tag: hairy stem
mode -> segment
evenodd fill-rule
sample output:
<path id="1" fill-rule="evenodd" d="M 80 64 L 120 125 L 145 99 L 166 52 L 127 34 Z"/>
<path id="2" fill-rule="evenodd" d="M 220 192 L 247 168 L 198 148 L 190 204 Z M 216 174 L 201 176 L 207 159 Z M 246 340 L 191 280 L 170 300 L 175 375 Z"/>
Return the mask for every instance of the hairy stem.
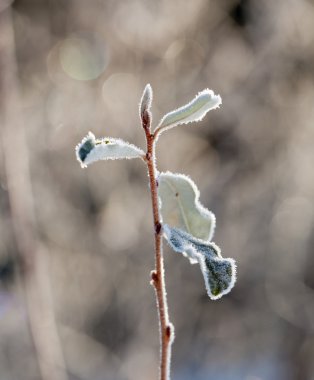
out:
<path id="1" fill-rule="evenodd" d="M 155 164 L 155 135 L 150 133 L 150 124 L 151 116 L 147 113 L 145 118 L 142 119 L 146 137 L 147 146 L 146 161 L 148 169 L 153 214 L 155 245 L 155 269 L 151 272 L 152 280 L 152 285 L 154 286 L 156 294 L 157 306 L 159 317 L 160 345 L 161 345 L 160 356 L 160 380 L 169 380 L 171 352 L 171 346 L 173 338 L 173 325 L 169 322 L 168 309 L 164 276 L 164 264 L 162 246 L 162 227 L 158 204 L 158 200 L 156 172 L 157 172 Z"/>

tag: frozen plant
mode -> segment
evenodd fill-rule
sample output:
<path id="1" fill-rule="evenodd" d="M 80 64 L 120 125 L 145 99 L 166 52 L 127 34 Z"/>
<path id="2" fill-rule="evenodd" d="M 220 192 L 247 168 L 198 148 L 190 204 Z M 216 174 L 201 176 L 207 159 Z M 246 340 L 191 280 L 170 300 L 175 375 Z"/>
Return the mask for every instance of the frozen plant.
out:
<path id="1" fill-rule="evenodd" d="M 186 105 L 166 114 L 152 132 L 151 123 L 152 119 L 151 108 L 153 93 L 149 83 L 145 88 L 141 99 L 139 109 L 141 122 L 146 136 L 146 153 L 141 149 L 123 140 L 109 137 L 98 139 L 90 132 L 76 148 L 76 155 L 83 168 L 98 160 L 140 158 L 147 164 L 152 205 L 155 246 L 155 268 L 151 273 L 151 283 L 155 288 L 159 318 L 160 334 L 160 380 L 170 380 L 171 347 L 174 337 L 174 328 L 169 320 L 164 277 L 164 264 L 162 246 L 162 238 L 164 237 L 175 252 L 179 252 L 189 259 L 191 264 L 199 264 L 203 275 L 208 296 L 213 300 L 218 299 L 231 290 L 236 280 L 236 266 L 234 260 L 230 258 L 223 258 L 218 246 L 212 242 L 216 221 L 214 214 L 200 204 L 198 187 L 190 178 L 182 174 L 177 174 L 169 172 L 159 173 L 156 167 L 156 156 L 155 151 L 156 143 L 161 133 L 176 126 L 202 120 L 208 111 L 219 108 L 222 98 L 209 89 L 202 90 L 192 101 Z"/>

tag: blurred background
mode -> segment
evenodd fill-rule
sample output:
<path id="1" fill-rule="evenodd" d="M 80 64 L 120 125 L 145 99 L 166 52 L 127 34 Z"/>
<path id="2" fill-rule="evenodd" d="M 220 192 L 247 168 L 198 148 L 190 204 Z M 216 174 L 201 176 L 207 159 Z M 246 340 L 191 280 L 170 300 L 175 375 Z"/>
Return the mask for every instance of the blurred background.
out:
<path id="1" fill-rule="evenodd" d="M 151 83 L 154 91 L 153 112 L 155 124 L 167 112 L 190 101 L 199 90 L 209 87 L 222 96 L 223 107 L 210 113 L 201 123 L 174 129 L 160 138 L 157 152 L 159 169 L 188 174 L 199 185 L 202 203 L 216 214 L 217 224 L 214 240 L 221 248 L 223 256 L 237 259 L 238 280 L 231 293 L 215 302 L 208 299 L 199 266 L 191 266 L 188 261 L 165 246 L 166 276 L 170 317 L 176 328 L 172 365 L 172 380 L 314 380 L 314 207 L 314 2 L 310 0 L 203 0 L 135 1 L 89 0 L 0 0 L 0 359 L 0 380 L 138 380 L 157 379 L 159 355 L 158 325 L 153 288 L 149 284 L 149 273 L 154 266 L 152 217 L 146 169 L 141 160 L 100 162 L 82 171 L 75 157 L 74 147 L 90 130 L 98 137 L 106 136 L 119 137 L 145 148 L 144 134 L 139 124 L 138 105 L 145 83 Z"/>

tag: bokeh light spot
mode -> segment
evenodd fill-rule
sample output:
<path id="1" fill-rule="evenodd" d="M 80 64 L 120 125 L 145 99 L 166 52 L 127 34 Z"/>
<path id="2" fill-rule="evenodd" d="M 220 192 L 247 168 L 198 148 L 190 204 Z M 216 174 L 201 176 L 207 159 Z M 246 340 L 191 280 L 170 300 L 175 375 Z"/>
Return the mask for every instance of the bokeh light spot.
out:
<path id="1" fill-rule="evenodd" d="M 108 54 L 103 42 L 94 37 L 71 37 L 61 42 L 59 49 L 59 57 L 61 66 L 65 73 L 74 79 L 82 81 L 91 80 L 95 79 L 102 74 L 106 67 L 108 62 Z"/>

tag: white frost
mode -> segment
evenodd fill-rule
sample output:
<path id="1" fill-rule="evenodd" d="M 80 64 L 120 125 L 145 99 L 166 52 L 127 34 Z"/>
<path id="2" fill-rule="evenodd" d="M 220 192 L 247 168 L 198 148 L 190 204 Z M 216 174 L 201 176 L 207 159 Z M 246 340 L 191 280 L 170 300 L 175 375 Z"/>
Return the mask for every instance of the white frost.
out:
<path id="1" fill-rule="evenodd" d="M 83 139 L 81 143 L 76 146 L 76 156 L 82 167 L 85 167 L 90 164 L 99 160 L 106 160 L 125 159 L 140 158 L 145 155 L 144 151 L 134 145 L 124 141 L 120 139 L 109 137 L 105 137 L 101 139 L 96 139 L 94 135 L 90 131 L 89 134 Z"/>
<path id="2" fill-rule="evenodd" d="M 187 176 L 182 174 L 167 172 L 158 174 L 158 193 L 160 201 L 160 209 L 163 221 L 165 223 L 173 227 L 176 227 L 192 235 L 197 238 L 207 241 L 211 240 L 214 233 L 216 222 L 214 214 L 202 205 L 199 200 L 200 194 L 196 184 Z"/>
<path id="3" fill-rule="evenodd" d="M 166 114 L 161 120 L 158 125 L 156 129 L 164 130 L 169 129 L 178 125 L 202 120 L 205 115 L 209 111 L 213 109 L 219 108 L 222 102 L 220 95 L 215 95 L 213 91 L 208 89 L 204 89 L 203 91 L 199 92 L 193 100 L 187 104 L 177 109 Z"/>
<path id="4" fill-rule="evenodd" d="M 235 261 L 231 258 L 223 258 L 219 247 L 212 242 L 208 242 L 198 239 L 187 233 L 177 228 L 173 228 L 167 225 L 163 225 L 163 234 L 167 241 L 174 251 L 181 253 L 189 258 L 191 263 L 199 263 L 203 275 L 208 296 L 213 300 L 219 299 L 224 295 L 230 292 L 234 285 L 236 280 L 236 266 Z"/>
<path id="5" fill-rule="evenodd" d="M 152 88 L 150 84 L 147 84 L 145 87 L 140 103 L 139 112 L 140 110 L 140 116 L 142 116 L 145 110 L 150 110 L 152 102 L 153 96 Z"/>

